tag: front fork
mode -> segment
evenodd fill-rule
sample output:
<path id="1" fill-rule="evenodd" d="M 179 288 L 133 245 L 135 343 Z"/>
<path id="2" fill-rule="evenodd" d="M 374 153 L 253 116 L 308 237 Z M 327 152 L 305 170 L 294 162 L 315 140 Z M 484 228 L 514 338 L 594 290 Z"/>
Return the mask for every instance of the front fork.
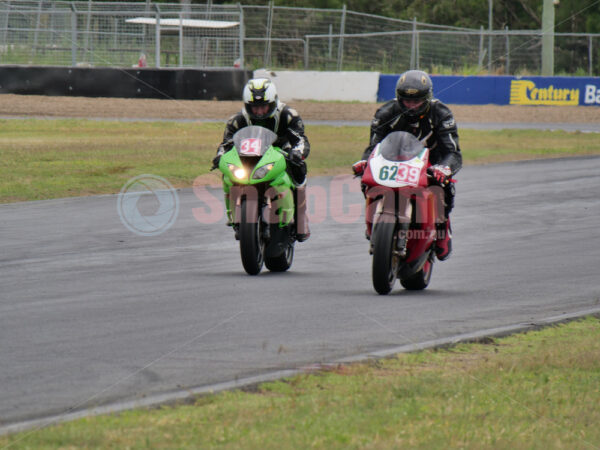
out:
<path id="1" fill-rule="evenodd" d="M 372 234 L 373 224 L 381 222 L 396 223 L 395 230 L 396 235 L 394 240 L 395 246 L 393 250 L 394 254 L 401 259 L 407 258 L 407 247 L 408 235 L 413 208 L 411 199 L 399 194 L 397 191 L 387 190 L 381 195 L 374 197 L 367 196 L 366 201 L 366 214 L 367 238 L 370 239 Z M 373 250 L 373 243 L 371 239 L 369 253 L 372 254 Z"/>
<path id="2" fill-rule="evenodd" d="M 251 215 L 245 219 L 248 221 L 255 221 L 259 220 L 259 210 L 261 220 L 267 224 L 278 224 L 280 228 L 293 223 L 294 217 L 294 203 L 293 192 L 286 186 L 269 186 L 265 191 L 254 185 L 232 185 L 227 192 L 225 189 L 225 202 L 228 224 L 235 226 L 240 223 L 241 205 L 242 199 L 245 199 L 247 203 L 246 213 Z M 263 227 L 267 229 L 270 227 Z"/>

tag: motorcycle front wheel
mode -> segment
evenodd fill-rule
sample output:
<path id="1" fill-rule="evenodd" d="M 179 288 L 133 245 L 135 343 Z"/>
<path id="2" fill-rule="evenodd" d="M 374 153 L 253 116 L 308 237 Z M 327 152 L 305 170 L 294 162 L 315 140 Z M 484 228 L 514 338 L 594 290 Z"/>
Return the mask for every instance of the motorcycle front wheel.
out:
<path id="1" fill-rule="evenodd" d="M 239 228 L 240 248 L 240 252 L 243 266 L 246 272 L 250 275 L 257 275 L 261 270 L 263 266 L 265 243 L 261 231 L 262 222 L 260 219 L 260 214 L 256 214 L 256 220 L 249 220 L 247 212 L 247 202 L 244 198 L 241 203 L 241 215 Z"/>
<path id="2" fill-rule="evenodd" d="M 373 286 L 376 292 L 381 295 L 387 295 L 392 289 L 396 280 L 399 261 L 399 256 L 395 250 L 397 237 L 395 233 L 395 223 L 380 222 L 375 224 L 372 235 L 373 247 L 372 278 Z"/>

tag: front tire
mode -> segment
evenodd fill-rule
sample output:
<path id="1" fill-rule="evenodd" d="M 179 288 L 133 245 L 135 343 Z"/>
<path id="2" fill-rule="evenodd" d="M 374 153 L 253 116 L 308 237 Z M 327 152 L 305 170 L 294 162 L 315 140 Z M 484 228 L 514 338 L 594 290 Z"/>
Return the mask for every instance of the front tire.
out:
<path id="1" fill-rule="evenodd" d="M 257 219 L 248 221 L 247 208 L 247 200 L 243 199 L 241 205 L 241 214 L 239 230 L 240 246 L 240 252 L 243 266 L 246 272 L 250 275 L 256 275 L 260 273 L 263 265 L 265 245 L 261 231 L 261 222 L 259 213 L 256 215 Z"/>
<path id="2" fill-rule="evenodd" d="M 372 277 L 373 286 L 376 292 L 381 295 L 387 295 L 392 289 L 396 280 L 399 261 L 399 255 L 394 250 L 396 245 L 395 224 L 391 223 L 382 222 L 376 223 L 372 234 L 373 248 Z"/>

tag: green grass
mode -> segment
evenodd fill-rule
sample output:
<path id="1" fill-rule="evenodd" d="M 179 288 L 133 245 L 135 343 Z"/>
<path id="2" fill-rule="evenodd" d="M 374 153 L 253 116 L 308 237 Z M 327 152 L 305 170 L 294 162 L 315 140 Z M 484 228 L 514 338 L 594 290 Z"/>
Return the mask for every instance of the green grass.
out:
<path id="1" fill-rule="evenodd" d="M 198 177 L 198 183 L 219 182 L 217 174 L 208 175 L 212 159 L 223 134 L 223 124 L 214 123 L 138 122 L 121 122 L 74 119 L 60 120 L 25 119 L 21 120 L 0 120 L 0 203 L 118 192 L 128 179 L 146 172 L 164 177 L 177 187 L 190 187 Z M 600 154 L 596 134 L 558 131 L 516 130 L 492 131 L 460 130 L 460 137 L 465 164 L 477 164 L 510 160 L 589 154 Z M 350 165 L 360 157 L 368 141 L 369 132 L 368 127 L 307 126 L 306 132 L 311 143 L 311 154 L 307 161 L 310 175 L 350 173 Z"/>
<path id="2" fill-rule="evenodd" d="M 597 448 L 600 444 L 600 341 L 600 319 L 590 317 L 578 321 L 477 344 L 462 344 L 446 349 L 431 350 L 365 363 L 333 366 L 323 371 L 264 384 L 247 391 L 238 390 L 199 397 L 191 404 L 125 412 L 64 423 L 49 428 L 0 437 L 0 447 L 21 448 L 199 448 L 289 449 L 304 448 L 340 449 L 366 448 L 481 449 L 572 449 Z"/>

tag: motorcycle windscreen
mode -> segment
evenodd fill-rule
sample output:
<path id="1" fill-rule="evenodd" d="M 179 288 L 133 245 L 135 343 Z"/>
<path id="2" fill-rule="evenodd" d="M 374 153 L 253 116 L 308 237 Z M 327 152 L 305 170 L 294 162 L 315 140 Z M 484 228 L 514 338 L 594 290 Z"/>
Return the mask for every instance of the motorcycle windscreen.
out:
<path id="1" fill-rule="evenodd" d="M 423 143 L 420 141 L 413 135 L 407 132 L 399 131 L 390 133 L 380 144 L 379 152 L 387 161 L 408 161 L 418 156 L 423 151 L 424 147 Z"/>
<path id="2" fill-rule="evenodd" d="M 270 130 L 259 126 L 250 126 L 243 128 L 234 134 L 233 139 L 234 145 L 240 156 L 249 156 L 260 157 L 265 154 L 270 147 L 277 138 L 276 134 Z"/>

